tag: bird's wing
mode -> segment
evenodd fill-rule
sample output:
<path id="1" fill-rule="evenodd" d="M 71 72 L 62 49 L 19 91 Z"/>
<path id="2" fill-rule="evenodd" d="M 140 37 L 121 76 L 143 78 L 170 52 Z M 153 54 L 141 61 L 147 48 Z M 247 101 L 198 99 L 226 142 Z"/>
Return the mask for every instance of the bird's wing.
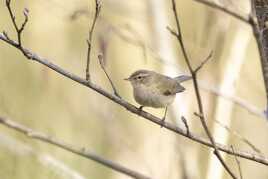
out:
<path id="1" fill-rule="evenodd" d="M 164 86 L 160 83 L 154 83 L 156 84 L 155 88 L 160 90 L 160 93 L 166 96 L 173 95 L 177 94 L 176 93 L 182 92 L 186 89 L 176 81 L 170 78 L 165 79 L 170 81 L 169 82 L 168 84 L 167 82 L 165 86 Z M 160 86 L 161 84 L 161 88 Z"/>

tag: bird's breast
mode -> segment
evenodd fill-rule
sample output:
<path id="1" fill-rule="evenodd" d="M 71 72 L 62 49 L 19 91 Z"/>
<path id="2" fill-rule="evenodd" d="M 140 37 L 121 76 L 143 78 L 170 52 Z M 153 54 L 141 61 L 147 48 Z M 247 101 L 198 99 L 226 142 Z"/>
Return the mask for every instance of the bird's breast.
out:
<path id="1" fill-rule="evenodd" d="M 137 87 L 136 87 L 132 90 L 134 90 L 134 97 L 135 99 L 140 105 L 145 106 L 157 108 L 163 108 L 170 104 L 174 101 L 175 95 L 169 95 L 167 96 L 162 94 L 155 89 L 148 88 L 147 86 L 142 85 Z"/>

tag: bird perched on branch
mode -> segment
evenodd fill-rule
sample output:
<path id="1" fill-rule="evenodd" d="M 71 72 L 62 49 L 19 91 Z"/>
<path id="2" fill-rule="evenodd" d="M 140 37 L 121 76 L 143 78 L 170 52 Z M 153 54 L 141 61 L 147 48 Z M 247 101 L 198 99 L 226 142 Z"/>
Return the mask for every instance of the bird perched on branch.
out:
<path id="1" fill-rule="evenodd" d="M 124 79 L 130 82 L 133 88 L 133 92 L 136 102 L 140 104 L 140 109 L 141 111 L 143 107 L 164 108 L 165 108 L 165 113 L 163 118 L 162 119 L 162 123 L 165 120 L 168 106 L 174 101 L 177 92 L 178 93 L 183 92 L 185 89 L 180 83 L 191 79 L 191 76 L 182 75 L 174 78 L 169 77 L 153 71 L 147 70 L 138 70 L 131 74 L 129 78 Z"/>

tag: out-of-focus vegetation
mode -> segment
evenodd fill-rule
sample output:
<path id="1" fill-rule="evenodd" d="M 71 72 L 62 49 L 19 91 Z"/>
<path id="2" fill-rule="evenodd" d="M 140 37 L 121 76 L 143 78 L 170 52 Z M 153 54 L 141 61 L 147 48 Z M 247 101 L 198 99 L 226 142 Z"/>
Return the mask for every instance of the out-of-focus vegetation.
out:
<path id="1" fill-rule="evenodd" d="M 182 178 L 184 171 L 190 179 L 199 179 L 211 176 L 211 150 L 199 144 L 172 133 L 134 115 L 99 94 L 57 74 L 45 67 L 25 59 L 19 51 L 0 41 L 0 115 L 7 116 L 28 126 L 51 135 L 78 146 L 88 148 L 109 159 L 120 162 L 128 167 L 146 174 L 154 178 Z M 150 69 L 168 74 L 172 71 L 173 75 L 188 72 L 176 40 L 166 31 L 165 26 L 175 26 L 170 2 L 162 0 L 137 0 L 133 1 L 103 0 L 101 14 L 97 22 L 93 40 L 92 58 L 90 67 L 91 79 L 104 88 L 112 92 L 110 85 L 99 65 L 97 55 L 105 52 L 105 61 L 106 67 L 118 91 L 122 97 L 135 104 L 132 95 L 132 88 L 123 79 L 137 69 Z M 254 38 L 249 26 L 227 15 L 188 0 L 178 0 L 178 9 L 186 48 L 191 57 L 193 65 L 197 66 L 213 49 L 213 58 L 201 71 L 198 78 L 207 86 L 221 87 L 225 83 L 225 92 L 245 100 L 260 109 L 264 109 L 266 103 L 259 59 Z M 29 22 L 23 34 L 23 44 L 38 54 L 47 58 L 65 69 L 84 77 L 85 75 L 88 29 L 93 16 L 94 1 L 70 0 L 63 1 L 55 0 L 13 1 L 12 6 L 16 13 L 16 20 L 20 22 L 24 19 L 22 12 L 25 6 L 30 10 Z M 41 179 L 80 178 L 70 174 L 56 165 L 47 164 L 40 155 L 46 154 L 63 164 L 82 178 L 126 178 L 126 177 L 91 161 L 47 144 L 31 140 L 0 125 L 0 178 L 21 179 L 37 178 Z M 203 90 L 201 92 L 210 128 L 214 132 L 218 130 L 214 119 L 219 120 L 255 144 L 264 154 L 268 155 L 267 131 L 268 125 L 266 120 L 249 113 L 243 108 Z M 187 91 L 179 95 L 173 109 L 168 115 L 168 119 L 182 127 L 178 106 L 184 111 L 183 115 L 187 118 L 191 131 L 206 136 L 199 121 L 193 114 L 197 109 L 191 82 L 185 82 Z M 268 178 L 267 166 L 241 159 L 242 172 L 245 178 Z M 0 4 L 0 31 L 6 30 L 10 37 L 16 37 L 3 0 Z M 235 136 L 231 135 L 227 132 L 220 132 L 215 141 L 223 141 L 240 149 L 251 151 L 249 147 Z M 244 13 L 249 12 L 249 2 L 244 0 L 236 1 L 227 0 L 222 3 Z M 238 173 L 234 157 L 227 157 L 225 161 Z M 163 109 L 144 109 L 158 116 L 163 116 Z M 224 171 L 222 176 L 218 174 L 219 178 L 229 178 Z M 227 71 L 239 61 L 234 71 Z M 170 53 L 174 56 L 166 55 Z"/>

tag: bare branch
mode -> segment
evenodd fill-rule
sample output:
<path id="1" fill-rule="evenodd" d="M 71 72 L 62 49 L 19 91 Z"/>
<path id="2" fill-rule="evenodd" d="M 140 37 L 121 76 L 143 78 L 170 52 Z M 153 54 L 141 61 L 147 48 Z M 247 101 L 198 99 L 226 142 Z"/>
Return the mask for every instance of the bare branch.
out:
<path id="1" fill-rule="evenodd" d="M 116 89 L 115 86 L 112 81 L 110 77 L 106 71 L 103 61 L 103 59 L 102 55 L 98 55 L 98 57 L 100 65 L 109 81 L 112 87 L 113 91 L 115 95 L 121 98 Z"/>
<path id="2" fill-rule="evenodd" d="M 222 97 L 234 103 L 240 107 L 246 110 L 250 113 L 258 117 L 264 118 L 265 119 L 267 118 L 265 114 L 263 109 L 260 109 L 255 106 L 247 101 L 237 97 L 238 96 L 229 95 L 229 94 L 209 85 L 202 84 L 202 81 L 198 80 L 200 83 L 200 88 L 216 95 L 220 97 Z M 107 21 L 104 23 L 109 24 L 109 26 L 115 34 L 119 36 L 120 38 L 128 43 L 138 46 L 140 46 L 143 50 L 145 55 L 147 50 L 154 56 L 154 58 L 158 60 L 166 65 L 174 66 L 177 64 L 172 64 L 169 62 L 164 61 L 162 57 L 156 52 L 149 45 L 142 41 L 142 39 L 138 36 L 133 39 L 124 35 L 121 31 L 121 29 L 119 29 L 114 26 Z M 177 37 L 178 35 L 176 32 L 169 27 L 167 27 L 167 30 L 169 30 L 171 34 Z M 145 49 L 142 48 L 144 47 Z"/>
<path id="3" fill-rule="evenodd" d="M 245 143 L 256 152 L 260 154 L 260 155 L 264 155 L 263 154 L 260 150 L 261 149 L 259 149 L 247 139 L 239 134 L 238 132 L 232 130 L 227 126 L 221 123 L 220 121 L 216 120 L 215 121 L 216 123 L 223 128 L 229 132 L 237 137 L 242 141 Z M 194 115 L 195 115 L 200 118 L 201 116 L 201 115 L 195 112 L 194 111 Z"/>
<path id="4" fill-rule="evenodd" d="M 236 179 L 237 177 L 235 175 L 224 161 L 221 155 L 214 139 L 210 132 L 206 123 L 206 121 L 203 110 L 203 106 L 198 84 L 197 79 L 197 75 L 196 71 L 192 68 L 189 57 L 188 56 L 184 45 L 183 40 L 181 29 L 179 21 L 178 12 L 177 14 L 176 4 L 175 0 L 171 0 L 172 4 L 172 7 L 174 15 L 176 22 L 177 31 L 179 35 L 180 36 L 177 36 L 178 41 L 181 47 L 182 52 L 187 65 L 193 79 L 193 83 L 197 101 L 199 110 L 200 118 L 202 125 L 214 149 L 214 153 L 217 157 L 225 169 L 230 175 L 233 179 Z"/>
<path id="5" fill-rule="evenodd" d="M 204 4 L 208 6 L 226 13 L 242 21 L 247 23 L 252 27 L 254 36 L 256 40 L 260 57 L 261 64 L 263 77 L 264 81 L 266 96 L 266 102 L 267 100 L 266 108 L 268 108 L 268 63 L 266 58 L 268 53 L 267 49 L 266 40 L 263 41 L 264 37 L 263 34 L 265 27 L 266 29 L 265 24 L 267 20 L 266 18 L 265 20 L 266 13 L 265 11 L 259 10 L 260 14 L 255 14 L 257 13 L 256 8 L 260 7 L 260 9 L 261 9 L 265 6 L 268 5 L 267 1 L 261 1 L 251 0 L 251 14 L 246 17 L 243 16 L 223 6 L 221 6 L 213 2 L 206 0 L 193 0 L 197 2 Z M 257 3 L 261 3 L 264 2 L 263 7 L 261 6 L 257 6 Z M 268 117 L 267 113 L 266 115 L 266 119 Z"/>
<path id="6" fill-rule="evenodd" d="M 246 23 L 251 24 L 250 19 L 249 17 L 245 17 L 240 14 L 225 7 L 217 4 L 211 1 L 205 0 L 193 0 L 195 1 L 202 4 L 206 5 L 210 7 L 221 11 L 228 14 L 237 19 Z"/>
<path id="7" fill-rule="evenodd" d="M 18 45 L 21 46 L 22 46 L 21 38 L 21 34 L 25 27 L 28 21 L 28 17 L 29 11 L 26 7 L 23 12 L 25 19 L 24 17 L 24 21 L 21 26 L 22 27 L 19 27 L 16 21 L 16 18 L 11 8 L 11 0 L 6 0 L 6 6 L 8 10 L 10 16 L 14 27 L 16 31 L 18 40 Z"/>
<path id="8" fill-rule="evenodd" d="M 0 117 L 0 123 L 25 135 L 30 138 L 35 139 L 36 139 L 43 142 L 52 144 L 53 145 L 68 151 L 84 157 L 94 161 L 114 170 L 131 177 L 137 179 L 150 179 L 150 177 L 146 176 L 135 171 L 127 168 L 123 166 L 122 165 L 106 159 L 102 157 L 97 155 L 94 153 L 89 151 L 84 148 L 78 148 L 75 146 L 66 143 L 58 139 L 54 138 L 51 137 L 43 133 L 36 131 L 33 130 L 27 127 L 12 120 L 7 119 L 2 117 Z"/>
<path id="9" fill-rule="evenodd" d="M 5 148 L 9 153 L 11 153 L 16 156 L 21 157 L 32 157 L 34 158 L 49 171 L 58 175 L 62 178 L 82 179 L 86 179 L 81 173 L 69 166 L 68 166 L 66 162 L 57 159 L 51 155 L 47 153 L 40 152 L 40 150 L 37 150 L 30 145 L 31 144 L 26 144 L 25 142 L 20 139 L 15 138 L 15 136 L 7 135 L 3 133 L 0 133 L 0 145 L 1 149 Z"/>
<path id="10" fill-rule="evenodd" d="M 252 11 L 249 17 L 250 19 L 251 24 L 258 48 L 261 63 L 263 79 L 264 81 L 266 96 L 266 107 L 265 111 L 266 119 L 268 118 L 267 112 L 268 106 L 268 61 L 267 57 L 268 53 L 268 44 L 267 37 L 268 33 L 267 28 L 267 21 L 268 19 L 267 14 L 265 9 L 267 9 L 268 1 L 264 0 L 257 1 L 255 0 L 251 0 L 251 9 Z"/>
<path id="11" fill-rule="evenodd" d="M 195 134 L 191 133 L 188 136 L 186 131 L 170 123 L 166 122 L 163 123 L 161 119 L 151 114 L 144 111 L 141 111 L 136 107 L 123 99 L 111 94 L 100 87 L 99 86 L 76 75 L 67 71 L 46 59 L 37 55 L 26 48 L 22 48 L 23 53 L 27 59 L 30 59 L 46 66 L 56 72 L 76 82 L 89 88 L 106 97 L 116 103 L 125 108 L 129 111 L 150 121 L 160 126 L 163 125 L 163 127 L 175 133 L 179 134 L 199 143 L 213 148 L 213 145 L 206 139 Z M 258 155 L 248 152 L 239 151 L 237 150 L 234 152 L 228 147 L 221 144 L 217 144 L 218 149 L 229 154 L 238 156 L 247 159 L 263 164 L 268 166 L 268 158 L 261 155 Z M 0 39 L 10 45 L 20 50 L 18 47 L 18 43 L 10 39 L 7 39 L 4 35 L 0 33 Z"/>
<path id="12" fill-rule="evenodd" d="M 200 84 L 200 88 L 204 90 L 217 96 L 225 98 L 225 99 L 230 101 L 249 112 L 251 114 L 261 118 L 266 118 L 265 114 L 264 114 L 263 110 L 259 109 L 258 107 L 251 104 L 245 100 L 236 96 L 232 95 L 225 91 L 220 90 L 217 88 L 210 85 L 204 84 Z"/>
<path id="13" fill-rule="evenodd" d="M 189 135 L 190 135 L 190 133 L 189 126 L 185 117 L 183 116 L 182 115 L 181 119 L 185 126 L 186 130 L 186 134 Z"/>
<path id="14" fill-rule="evenodd" d="M 177 38 L 180 38 L 179 34 L 174 30 L 170 27 L 168 26 L 166 27 L 169 32 Z"/>
<path id="15" fill-rule="evenodd" d="M 87 42 L 88 47 L 87 52 L 87 56 L 86 73 L 86 80 L 90 80 L 89 66 L 90 64 L 91 49 L 92 45 L 92 38 L 94 30 L 95 25 L 98 17 L 100 13 L 101 8 L 101 4 L 100 4 L 99 0 L 95 0 L 95 12 L 92 24 L 89 30 L 89 36 Z"/>
<path id="16" fill-rule="evenodd" d="M 226 92 L 221 91 L 218 89 L 210 85 L 204 84 L 202 84 L 202 81 L 198 80 L 200 85 L 200 88 L 209 92 L 212 93 L 217 96 L 222 97 L 234 103 L 240 107 L 244 109 L 250 113 L 258 117 L 264 118 L 265 119 L 267 118 L 265 114 L 263 109 L 260 109 L 252 104 L 236 96 L 231 95 Z M 143 41 L 142 40 L 139 36 L 135 36 L 135 39 L 128 37 L 121 32 L 121 29 L 119 29 L 114 26 L 107 21 L 104 23 L 109 24 L 109 28 L 111 28 L 114 33 L 120 37 L 120 38 L 128 43 L 138 46 L 140 46 L 143 50 L 145 55 L 147 50 L 153 55 L 153 57 L 166 65 L 174 66 L 177 64 L 172 64 L 169 62 L 167 63 L 155 50 Z M 171 34 L 177 37 L 178 35 L 174 30 L 167 26 L 167 30 L 169 30 Z M 145 49 L 142 48 L 144 47 Z"/>
<path id="17" fill-rule="evenodd" d="M 262 155 L 263 155 L 263 154 L 260 149 L 259 149 L 252 143 L 247 139 L 241 135 L 237 132 L 233 130 L 232 130 L 227 126 L 221 123 L 220 121 L 216 120 L 215 121 L 216 123 L 223 128 L 232 134 L 237 137 L 242 141 L 245 143 L 252 149 L 256 152 Z"/>
<path id="18" fill-rule="evenodd" d="M 236 163 L 237 163 L 240 177 L 240 179 L 243 179 L 242 170 L 241 171 L 241 166 L 240 162 L 236 156 L 235 157 Z M 234 151 L 233 145 L 232 147 L 231 145 L 231 149 Z"/>
<path id="19" fill-rule="evenodd" d="M 212 143 L 203 138 L 192 133 L 189 134 L 184 130 L 174 125 L 167 122 L 163 123 L 161 119 L 151 114 L 144 111 L 140 111 L 138 108 L 119 97 L 111 94 L 92 82 L 84 79 L 76 75 L 69 72 L 54 64 L 45 58 L 41 57 L 27 49 L 19 46 L 18 42 L 8 38 L 7 33 L 0 34 L 0 40 L 1 40 L 14 47 L 21 51 L 26 58 L 37 62 L 46 66 L 56 72 L 72 80 L 93 90 L 125 108 L 131 112 L 136 114 L 154 123 L 164 127 L 169 130 L 176 133 L 184 136 L 190 139 L 199 143 L 213 148 L 214 146 Z M 220 144 L 216 144 L 219 150 L 223 151 L 229 154 L 238 156 L 247 159 L 261 163 L 268 166 L 268 158 L 263 156 L 247 152 L 237 151 L 237 149 L 234 153 L 231 149 L 226 146 Z"/>
<path id="20" fill-rule="evenodd" d="M 209 61 L 207 60 L 210 60 L 212 56 L 213 52 L 212 50 L 205 60 L 203 60 L 199 66 L 194 70 L 194 73 L 197 73 L 203 66 L 204 65 Z"/>

